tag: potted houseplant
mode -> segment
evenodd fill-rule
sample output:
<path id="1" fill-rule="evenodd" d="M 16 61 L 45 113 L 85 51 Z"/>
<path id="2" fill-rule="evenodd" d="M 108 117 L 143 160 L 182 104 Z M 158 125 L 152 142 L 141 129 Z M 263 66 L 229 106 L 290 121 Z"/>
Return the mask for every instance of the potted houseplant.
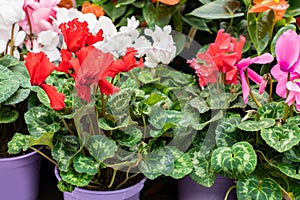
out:
<path id="1" fill-rule="evenodd" d="M 274 37 L 274 55 L 277 59 L 273 63 L 273 56 L 269 53 L 265 53 L 259 56 L 241 59 L 243 46 L 246 40 L 242 35 L 238 40 L 219 29 L 215 42 L 209 45 L 207 49 L 197 54 L 196 58 L 189 61 L 190 65 L 194 68 L 199 78 L 199 85 L 204 89 L 200 93 L 199 108 L 196 108 L 202 115 L 193 121 L 199 132 L 190 151 L 194 168 L 190 176 L 195 182 L 207 187 L 211 187 L 215 181 L 216 173 L 235 180 L 236 184 L 222 194 L 226 200 L 231 190 L 235 188 L 237 199 L 299 199 L 299 178 L 298 174 L 299 166 L 299 150 L 300 132 L 298 120 L 298 103 L 297 99 L 298 91 L 299 44 L 299 36 L 294 30 L 283 27 Z M 262 77 L 254 70 L 262 63 L 269 69 Z M 196 116 L 190 116 L 191 120 Z M 210 198 L 204 195 L 204 199 Z M 265 92 L 266 86 L 269 91 Z M 291 48 L 290 52 L 285 50 Z"/>
<path id="2" fill-rule="evenodd" d="M 119 32 L 108 34 L 100 29 L 95 33 L 90 33 L 87 22 L 81 22 L 76 18 L 68 22 L 60 24 L 60 28 L 64 38 L 65 48 L 61 49 L 61 59 L 58 63 L 50 62 L 44 52 L 28 53 L 25 58 L 25 64 L 30 76 L 30 80 L 37 99 L 43 104 L 31 108 L 25 113 L 26 121 L 30 135 L 16 134 L 9 143 L 9 153 L 16 153 L 36 145 L 43 145 L 50 149 L 52 158 L 47 157 L 57 164 L 56 173 L 59 180 L 58 186 L 66 198 L 86 199 L 99 198 L 93 196 L 105 193 L 101 198 L 132 199 L 137 199 L 146 177 L 150 179 L 154 179 L 160 176 L 170 176 L 174 178 L 181 178 L 191 172 L 192 168 L 190 157 L 185 151 L 189 145 L 183 139 L 189 138 L 195 132 L 185 125 L 183 116 L 186 111 L 185 105 L 192 101 L 198 91 L 193 76 L 180 73 L 166 66 L 174 56 L 176 52 L 170 26 L 144 30 L 145 36 L 137 37 L 136 23 L 130 23 L 128 27 L 121 27 Z M 122 46 L 117 46 L 116 42 L 125 40 L 133 41 L 129 48 Z M 99 20 L 104 20 L 106 26 L 113 27 L 106 17 Z M 144 42 L 142 46 L 134 48 L 135 41 Z M 145 61 L 136 57 L 145 55 Z"/>
<path id="3" fill-rule="evenodd" d="M 0 75 L 1 79 L 0 118 L 0 174 L 1 178 L 0 185 L 0 191 L 3 198 L 8 199 L 21 199 L 28 200 L 37 199 L 39 190 L 39 185 L 40 155 L 32 149 L 20 152 L 16 155 L 8 153 L 8 143 L 16 133 L 28 134 L 27 126 L 24 120 L 24 114 L 30 106 L 31 87 L 28 73 L 20 55 L 18 46 L 22 44 L 25 36 L 24 32 L 19 30 L 18 23 L 25 17 L 25 13 L 22 8 L 24 1 L 4 1 L 0 3 L 1 8 L 0 15 L 0 21 L 1 25 L 0 30 L 1 35 L 0 42 Z M 6 12 L 10 12 L 10 18 L 7 17 Z"/>

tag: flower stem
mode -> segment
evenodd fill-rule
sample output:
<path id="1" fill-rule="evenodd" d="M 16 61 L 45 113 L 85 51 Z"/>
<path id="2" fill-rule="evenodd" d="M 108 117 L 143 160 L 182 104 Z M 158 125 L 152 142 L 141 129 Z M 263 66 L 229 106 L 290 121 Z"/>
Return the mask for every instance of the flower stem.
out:
<path id="1" fill-rule="evenodd" d="M 13 56 L 14 46 L 15 41 L 14 40 L 14 34 L 15 24 L 12 25 L 11 33 L 11 37 L 9 45 L 10 47 L 10 55 Z"/>
<path id="2" fill-rule="evenodd" d="M 286 102 L 284 110 L 284 115 L 282 120 L 284 121 L 282 122 L 285 122 L 288 116 L 289 110 L 289 106 Z M 288 98 L 289 92 L 289 91 L 286 87 L 286 98 Z M 290 74 L 288 71 L 287 82 L 290 81 Z"/>
<path id="3" fill-rule="evenodd" d="M 144 125 L 143 138 L 147 137 L 146 136 L 146 133 L 147 129 L 145 117 L 142 113 L 143 127 Z"/>
<path id="4" fill-rule="evenodd" d="M 55 165 L 57 165 L 57 163 L 52 159 L 48 156 L 39 150 L 33 147 L 30 147 L 30 148 L 38 153 L 44 157 L 48 160 Z"/>
<path id="5" fill-rule="evenodd" d="M 105 100 L 104 95 L 105 94 L 101 93 L 101 107 L 102 105 L 101 115 L 102 117 L 105 116 L 105 111 L 106 113 L 105 108 Z"/>
<path id="6" fill-rule="evenodd" d="M 114 182 L 116 176 L 117 170 L 115 169 L 113 169 L 113 173 L 111 181 L 109 185 L 108 184 L 108 188 L 111 188 Z"/>
<path id="7" fill-rule="evenodd" d="M 269 73 L 268 76 L 268 77 L 270 81 L 270 88 L 269 92 L 268 103 L 270 103 L 272 99 L 273 91 L 273 82 L 272 77 Z"/>
<path id="8" fill-rule="evenodd" d="M 249 88 L 249 94 L 251 97 L 253 101 L 254 101 L 258 108 L 262 106 L 261 105 L 260 103 L 256 98 L 252 92 L 249 81 L 248 74 L 248 70 L 246 70 L 245 73 L 246 80 Z"/>
<path id="9" fill-rule="evenodd" d="M 236 185 L 234 185 L 230 187 L 227 191 L 225 195 L 224 200 L 228 200 L 227 199 L 231 191 L 236 188 Z"/>

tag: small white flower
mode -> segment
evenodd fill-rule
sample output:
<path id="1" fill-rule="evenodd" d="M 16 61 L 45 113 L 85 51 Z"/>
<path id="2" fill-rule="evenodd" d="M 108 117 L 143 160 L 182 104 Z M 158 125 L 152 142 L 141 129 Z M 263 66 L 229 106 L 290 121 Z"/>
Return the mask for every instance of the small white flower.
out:
<path id="1" fill-rule="evenodd" d="M 24 0 L 1 0 L 0 3 L 0 29 L 3 25 L 5 27 L 10 26 L 13 24 L 17 23 L 25 18 L 25 13 L 23 10 Z"/>
<path id="2" fill-rule="evenodd" d="M 120 31 L 130 31 L 135 30 L 137 29 L 139 25 L 139 21 L 137 20 L 136 19 L 133 15 L 130 19 L 128 17 L 127 20 L 127 26 L 124 26 L 120 27 Z"/>

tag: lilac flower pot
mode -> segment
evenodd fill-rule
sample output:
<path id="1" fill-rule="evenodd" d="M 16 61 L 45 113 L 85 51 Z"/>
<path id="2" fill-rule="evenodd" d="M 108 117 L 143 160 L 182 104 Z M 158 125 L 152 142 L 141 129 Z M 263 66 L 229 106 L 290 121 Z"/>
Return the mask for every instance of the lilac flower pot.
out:
<path id="1" fill-rule="evenodd" d="M 201 185 L 195 182 L 188 176 L 178 181 L 178 200 L 223 200 L 225 196 L 228 189 L 233 185 L 234 185 L 234 181 L 231 179 L 224 177 L 220 175 L 217 175 L 216 178 L 215 183 L 209 188 Z M 228 200 L 236 200 L 237 198 L 236 199 L 235 189 L 230 192 L 230 193 L 227 199 Z"/>
<path id="2" fill-rule="evenodd" d="M 98 199 L 105 200 L 139 200 L 140 191 L 141 191 L 143 187 L 146 180 L 146 178 L 144 178 L 138 183 L 134 185 L 127 188 L 118 190 L 110 191 L 93 191 L 77 188 L 71 193 L 69 192 L 63 192 L 64 200 L 100 200 Z M 58 173 L 57 167 L 55 167 L 55 174 L 57 179 L 61 181 L 61 179 Z"/>
<path id="3" fill-rule="evenodd" d="M 33 152 L 20 156 L 9 158 L 0 158 L 0 199 L 7 200 L 37 200 L 38 198 L 39 189 L 40 167 L 41 158 L 39 154 L 35 152 Z"/>

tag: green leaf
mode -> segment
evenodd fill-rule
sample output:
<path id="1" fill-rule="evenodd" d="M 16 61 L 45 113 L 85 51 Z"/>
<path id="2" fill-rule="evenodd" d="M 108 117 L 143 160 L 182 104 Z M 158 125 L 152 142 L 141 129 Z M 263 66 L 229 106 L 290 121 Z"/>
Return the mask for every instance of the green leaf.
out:
<path id="1" fill-rule="evenodd" d="M 24 135 L 20 133 L 15 133 L 13 137 L 8 143 L 8 153 L 11 154 L 17 154 L 21 152 L 22 151 L 26 151 L 28 149 L 29 145 L 29 140 L 30 136 L 28 135 Z"/>
<path id="2" fill-rule="evenodd" d="M 284 104 L 281 102 L 273 102 L 263 105 L 257 110 L 260 117 L 260 119 L 267 118 L 278 119 L 283 118 L 284 110 Z"/>
<path id="3" fill-rule="evenodd" d="M 300 10 L 299 1 L 297 0 L 290 0 L 288 1 L 289 5 L 289 8 L 286 10 L 285 17 L 291 17 L 300 15 Z"/>
<path id="4" fill-rule="evenodd" d="M 207 104 L 205 100 L 200 97 L 196 97 L 192 99 L 192 101 L 191 99 L 189 103 L 191 106 L 192 107 L 196 109 L 197 109 L 197 111 L 201 114 L 206 112 L 210 109 Z"/>
<path id="5" fill-rule="evenodd" d="M 9 68 L 15 75 L 18 79 L 20 83 L 20 86 L 23 88 L 29 88 L 31 87 L 30 78 L 29 74 L 24 64 L 25 63 L 18 63 L 18 64 L 13 66 Z"/>
<path id="6" fill-rule="evenodd" d="M 252 92 L 255 98 L 263 105 L 268 103 L 268 98 L 269 96 L 267 92 L 263 92 L 263 94 L 259 94 L 259 93 L 258 89 L 257 89 L 253 87 L 251 87 Z M 255 103 L 252 98 L 249 98 L 248 105 L 253 108 L 258 109 L 257 105 Z"/>
<path id="7" fill-rule="evenodd" d="M 87 140 L 86 147 L 91 155 L 99 162 L 101 162 L 108 158 L 110 158 L 114 156 L 117 149 L 117 147 L 116 143 L 112 140 L 111 140 L 104 135 L 93 135 Z"/>
<path id="8" fill-rule="evenodd" d="M 205 127 L 211 123 L 219 120 L 222 119 L 223 115 L 223 112 L 221 111 L 219 111 L 215 114 L 212 113 L 212 117 L 207 121 L 199 124 L 197 122 L 196 127 L 195 129 L 197 130 L 201 130 L 205 128 Z"/>
<path id="9" fill-rule="evenodd" d="M 66 182 L 62 180 L 57 184 L 58 189 L 62 192 L 71 192 L 75 189 L 75 185 L 74 187 L 73 185 Z"/>
<path id="10" fill-rule="evenodd" d="M 31 91 L 32 90 L 28 89 L 19 88 L 12 96 L 3 103 L 5 105 L 13 105 L 21 102 L 25 100 L 29 95 Z"/>
<path id="11" fill-rule="evenodd" d="M 155 27 L 155 25 L 160 26 L 158 27 L 163 27 L 169 24 L 170 20 L 172 16 L 169 7 L 161 4 L 157 7 L 154 6 L 151 2 L 147 2 L 145 6 L 144 6 L 142 10 L 144 18 L 146 22 L 149 27 Z"/>
<path id="12" fill-rule="evenodd" d="M 62 171 L 67 172 L 69 171 L 69 167 L 72 162 L 73 157 L 76 155 L 80 148 L 80 145 L 77 137 L 73 136 L 61 136 L 57 138 L 57 141 L 53 148 L 51 152 L 52 157 L 57 161 L 59 170 L 62 172 Z"/>
<path id="13" fill-rule="evenodd" d="M 100 163 L 96 162 L 93 158 L 87 156 L 81 153 L 78 153 L 74 158 L 73 163 L 74 169 L 79 173 L 85 173 L 89 175 L 94 175 L 98 172 Z"/>
<path id="14" fill-rule="evenodd" d="M 154 79 L 153 73 L 149 71 L 145 71 L 138 74 L 138 80 L 142 82 L 143 83 L 147 84 L 155 81 L 159 79 Z"/>
<path id="15" fill-rule="evenodd" d="M 250 121 L 245 121 L 241 122 L 238 126 L 239 129 L 246 131 L 257 131 L 274 126 L 276 122 L 275 121 L 274 119 L 269 118 L 265 118 L 259 121 L 254 121 L 248 120 Z"/>
<path id="16" fill-rule="evenodd" d="M 211 33 L 212 33 L 207 24 L 205 19 L 197 18 L 199 17 L 189 16 L 184 16 L 186 17 L 182 17 L 183 21 L 184 21 L 191 26 L 192 26 L 198 29 L 198 30 L 205 31 Z"/>
<path id="17" fill-rule="evenodd" d="M 277 32 L 275 36 L 273 38 L 271 44 L 271 53 L 275 58 L 276 56 L 275 49 L 276 43 L 278 39 L 284 32 L 288 30 L 292 30 L 296 31 L 296 26 L 291 24 L 289 24 L 285 26 L 280 28 Z"/>
<path id="18" fill-rule="evenodd" d="M 267 144 L 279 152 L 284 152 L 290 149 L 294 146 L 298 144 L 300 140 L 300 132 L 298 126 L 295 124 L 285 124 L 279 127 L 277 127 L 277 126 L 265 129 L 264 128 L 261 132 L 262 139 L 263 138 Z"/>
<path id="19" fill-rule="evenodd" d="M 236 17 L 240 17 L 244 15 L 244 13 L 235 13 L 236 10 L 240 7 L 240 3 L 238 1 L 232 0 L 229 1 L 225 0 L 216 0 L 199 7 L 194 10 L 190 13 L 187 15 L 192 15 L 198 17 L 206 19 L 226 19 Z"/>
<path id="20" fill-rule="evenodd" d="M 228 177 L 233 178 L 245 178 L 249 176 L 254 170 L 256 166 L 257 161 L 257 157 L 255 152 L 252 146 L 247 142 L 241 141 L 243 142 L 239 142 L 235 143 L 232 147 L 220 147 L 214 150 L 211 157 L 211 165 L 214 171 L 217 173 L 223 174 Z"/>
<path id="21" fill-rule="evenodd" d="M 157 103 L 167 98 L 165 97 L 167 96 L 163 96 L 161 93 L 153 92 L 154 93 L 149 94 L 151 95 L 143 102 L 151 106 L 156 104 Z"/>
<path id="22" fill-rule="evenodd" d="M 154 126 L 157 129 L 161 129 L 163 128 L 165 123 L 166 123 L 167 118 L 166 111 L 159 106 L 155 106 L 155 108 L 154 106 L 150 113 L 149 120 L 150 124 Z"/>
<path id="23" fill-rule="evenodd" d="M 287 118 L 286 123 L 295 124 L 300 125 L 300 116 L 295 116 Z"/>
<path id="24" fill-rule="evenodd" d="M 1 58 L 0 59 L 0 65 L 4 66 L 5 67 L 10 67 L 18 64 L 19 62 L 19 60 L 15 57 L 7 54 L 5 55 Z"/>
<path id="25" fill-rule="evenodd" d="M 290 160 L 294 162 L 300 162 L 300 150 L 299 145 L 300 144 L 296 145 L 292 148 L 289 150 L 285 152 L 284 153 L 285 156 Z"/>
<path id="26" fill-rule="evenodd" d="M 139 164 L 139 168 L 144 175 L 148 178 L 152 180 L 156 178 L 161 175 L 165 175 L 168 176 L 173 172 L 174 168 L 174 164 L 175 160 L 173 154 L 170 150 L 166 148 L 161 148 L 163 149 L 156 150 L 145 155 L 143 157 L 140 163 Z"/>
<path id="27" fill-rule="evenodd" d="M 241 136 L 238 126 L 241 122 L 241 118 L 239 117 L 232 117 L 221 121 L 217 126 L 216 129 L 216 142 L 219 147 L 229 147 L 233 145 L 235 143 L 241 140 Z"/>
<path id="28" fill-rule="evenodd" d="M 207 102 L 211 108 L 212 109 L 227 109 L 229 108 L 231 103 L 235 101 L 237 99 L 238 95 L 237 93 L 231 94 L 233 93 L 224 93 L 226 94 L 218 95 L 214 95 L 210 96 L 207 98 Z M 214 91 L 209 91 L 212 92 Z"/>
<path id="29" fill-rule="evenodd" d="M 284 163 L 282 163 L 277 166 L 280 171 L 286 175 L 294 179 L 300 180 L 300 168 L 298 165 L 297 167 L 290 164 Z"/>
<path id="30" fill-rule="evenodd" d="M 88 185 L 93 178 L 94 176 L 83 173 L 77 173 L 74 169 L 70 168 L 67 172 L 61 171 L 60 170 L 60 175 L 63 181 L 67 182 L 78 187 L 82 187 Z"/>
<path id="31" fill-rule="evenodd" d="M 128 112 L 129 108 L 129 106 L 133 92 L 131 89 L 125 89 L 113 95 L 109 101 L 109 105 L 111 110 L 114 115 L 118 113 L 120 113 L 124 114 Z"/>
<path id="32" fill-rule="evenodd" d="M 271 29 L 273 28 L 272 23 L 272 22 L 274 18 L 274 14 L 272 10 L 267 11 L 258 14 L 256 13 L 248 13 L 247 19 L 248 25 L 248 30 L 251 40 L 253 43 L 258 55 L 260 55 L 264 50 L 267 46 L 270 40 Z"/>
<path id="33" fill-rule="evenodd" d="M 115 5 L 116 8 L 118 8 L 118 7 L 130 4 L 134 3 L 136 0 L 118 0 Z"/>
<path id="34" fill-rule="evenodd" d="M 176 179 L 178 179 L 182 178 L 192 172 L 193 167 L 191 159 L 189 155 L 189 154 L 183 152 L 179 150 L 175 147 L 168 147 L 169 151 L 170 149 L 175 159 L 174 165 L 174 169 L 170 175 L 172 177 Z"/>
<path id="35" fill-rule="evenodd" d="M 130 147 L 136 144 L 140 141 L 141 141 L 143 135 L 140 129 L 139 129 L 134 126 L 131 126 L 124 131 L 117 131 L 113 132 L 112 138 L 118 143 L 121 145 L 125 146 Z"/>
<path id="36" fill-rule="evenodd" d="M 211 167 L 210 160 L 205 157 L 201 151 L 201 148 L 194 148 L 189 151 L 190 156 L 192 161 L 193 166 L 193 170 L 191 174 L 190 175 L 191 178 L 196 182 L 207 187 L 211 187 L 215 181 L 216 175 L 212 168 Z"/>
<path id="37" fill-rule="evenodd" d="M 20 85 L 20 83 L 18 79 L 12 71 L 7 68 L 0 65 L 0 103 L 1 103 L 5 101 L 11 97 L 18 89 Z"/>
<path id="38" fill-rule="evenodd" d="M 24 116 L 28 129 L 29 133 L 34 137 L 32 138 L 38 138 L 45 133 L 50 132 L 54 133 L 58 131 L 60 127 L 60 120 L 56 112 L 53 110 L 43 107 L 33 107 L 26 112 Z"/>
<path id="39" fill-rule="evenodd" d="M 261 200 L 282 200 L 282 194 L 279 186 L 273 179 L 267 178 L 261 180 L 253 176 L 248 177 L 250 178 L 243 179 L 239 179 L 237 183 L 237 195 L 238 199 L 242 199 Z"/>
<path id="40" fill-rule="evenodd" d="M 13 122 L 17 120 L 19 116 L 19 112 L 16 110 L 11 110 L 10 108 L 6 107 L 2 107 L 0 110 L 0 124 L 12 123 Z"/>
<path id="41" fill-rule="evenodd" d="M 113 22 L 118 18 L 122 16 L 123 16 L 126 11 L 127 5 L 116 7 L 115 6 L 113 2 L 111 1 L 107 1 L 106 3 L 102 4 L 102 7 L 106 13 L 112 20 Z"/>

